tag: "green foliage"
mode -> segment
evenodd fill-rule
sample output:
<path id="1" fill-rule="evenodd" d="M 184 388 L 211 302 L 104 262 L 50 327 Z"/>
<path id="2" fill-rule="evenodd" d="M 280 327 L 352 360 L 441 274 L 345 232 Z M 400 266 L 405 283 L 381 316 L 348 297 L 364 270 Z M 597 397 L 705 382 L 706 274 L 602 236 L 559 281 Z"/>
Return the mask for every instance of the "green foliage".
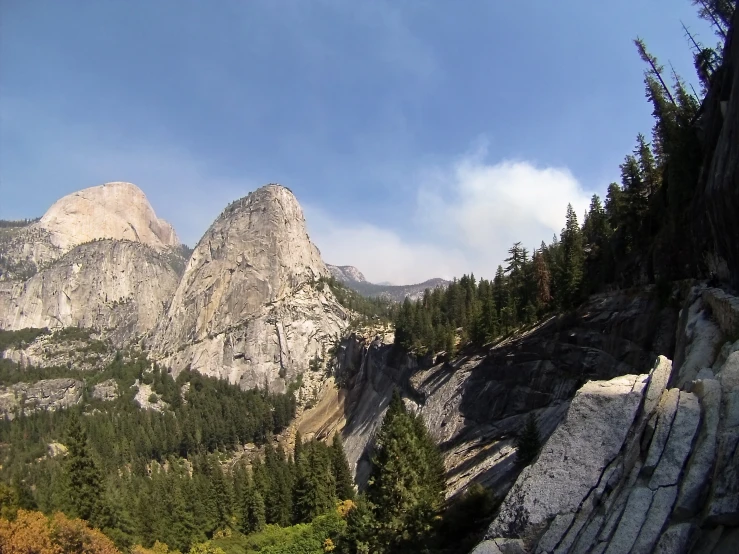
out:
<path id="1" fill-rule="evenodd" d="M 341 305 L 350 310 L 358 313 L 366 319 L 376 319 L 382 321 L 392 321 L 396 308 L 396 303 L 380 298 L 368 298 L 349 288 L 333 277 L 320 277 L 317 283 L 318 286 L 328 285 L 333 294 Z"/>
<path id="2" fill-rule="evenodd" d="M 339 541 L 346 527 L 346 522 L 333 510 L 328 513 L 317 517 L 312 522 L 299 524 L 288 527 L 282 527 L 275 525 L 266 525 L 261 531 L 244 536 L 240 535 L 234 535 L 224 538 L 217 538 L 211 541 L 211 546 L 221 548 L 228 554 L 324 554 L 331 551 L 325 548 Z"/>
<path id="3" fill-rule="evenodd" d="M 103 483 L 102 473 L 93 459 L 87 444 L 87 435 L 76 412 L 72 412 L 69 422 L 69 429 L 66 444 L 68 451 L 64 468 L 64 483 L 67 511 L 71 516 L 83 519 L 90 522 L 94 525 L 101 527 L 106 523 L 105 507 L 102 501 Z"/>
<path id="4" fill-rule="evenodd" d="M 241 531 L 246 534 L 258 532 L 262 530 L 266 522 L 266 516 L 264 499 L 252 482 L 248 482 L 243 500 L 242 511 Z"/>
<path id="5" fill-rule="evenodd" d="M 345 454 L 340 434 L 335 433 L 331 447 L 331 459 L 333 474 L 335 478 L 335 497 L 340 500 L 354 500 L 355 496 L 354 486 L 351 472 Z"/>
<path id="6" fill-rule="evenodd" d="M 516 441 L 516 464 L 522 467 L 531 463 L 538 453 L 541 447 L 541 442 L 537 422 L 533 413 L 530 413 L 523 429 Z"/>
<path id="7" fill-rule="evenodd" d="M 373 551 L 390 553 L 395 552 L 421 552 L 430 545 L 434 535 L 436 519 L 440 512 L 444 496 L 444 468 L 441 456 L 435 444 L 428 434 L 422 419 L 407 412 L 396 389 L 387 411 L 381 428 L 376 438 L 376 452 L 367 489 L 367 504 L 350 520 L 348 533 L 355 546 L 366 545 Z"/>
<path id="8" fill-rule="evenodd" d="M 496 505 L 491 491 L 478 483 L 471 483 L 461 495 L 451 503 L 444 513 L 437 535 L 439 539 L 437 544 L 443 551 L 450 550 L 457 552 L 469 552 L 482 540 L 493 515 Z"/>
<path id="9" fill-rule="evenodd" d="M 316 441 L 312 441 L 302 445 L 299 457 L 295 462 L 296 481 L 293 493 L 295 522 L 306 522 L 310 521 L 320 514 L 325 513 L 335 507 L 337 501 L 336 492 L 336 474 L 335 476 L 331 449 L 324 444 Z"/>
<path id="10" fill-rule="evenodd" d="M 16 349 L 23 348 L 41 336 L 51 334 L 48 328 L 39 329 L 37 328 L 25 328 L 23 329 L 14 331 L 0 330 L 0 352 L 1 352 L 7 349 Z"/>
<path id="11" fill-rule="evenodd" d="M 25 227 L 30 225 L 40 220 L 40 218 L 36 218 L 34 219 L 30 219 L 10 220 L 0 219 L 0 229 L 9 228 L 16 228 Z"/>
<path id="12" fill-rule="evenodd" d="M 115 401 L 90 401 L 95 410 L 85 417 L 92 448 L 108 468 L 134 463 L 138 459 L 162 461 L 168 455 L 188 456 L 201 450 L 214 451 L 220 448 L 229 449 L 248 442 L 262 443 L 270 433 L 280 433 L 294 416 L 295 404 L 294 394 L 275 394 L 257 390 L 245 391 L 224 381 L 187 371 L 181 373 L 176 381 L 165 371 L 156 368 L 151 372 L 146 357 L 128 361 L 115 361 L 105 370 L 94 376 L 94 380 L 116 378 L 124 394 Z M 12 421 L 0 421 L 0 440 L 10 447 L 2 450 L 4 457 L 3 469 L 20 467 L 36 458 L 49 442 L 64 442 L 63 435 L 71 413 L 63 410 L 56 412 L 40 412 Z M 163 413 L 140 409 L 133 399 L 134 391 L 130 388 L 134 380 L 147 375 L 157 396 L 168 404 L 169 409 Z M 189 386 L 182 402 L 181 389 L 187 382 Z"/>

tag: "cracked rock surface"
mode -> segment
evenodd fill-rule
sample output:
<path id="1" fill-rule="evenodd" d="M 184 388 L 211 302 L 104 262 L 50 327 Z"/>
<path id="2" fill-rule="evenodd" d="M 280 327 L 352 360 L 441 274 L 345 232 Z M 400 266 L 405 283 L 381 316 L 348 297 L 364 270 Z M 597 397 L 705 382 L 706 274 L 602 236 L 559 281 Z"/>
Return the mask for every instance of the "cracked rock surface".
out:
<path id="1" fill-rule="evenodd" d="M 698 286 L 689 293 L 680 320 L 676 364 L 660 356 L 649 375 L 629 376 L 586 383 L 573 398 L 564 421 L 551 435 L 534 463 L 523 470 L 502 504 L 483 541 L 473 552 L 498 552 L 500 540 L 520 540 L 521 552 L 603 554 L 700 553 L 739 552 L 739 379 L 739 343 L 721 342 L 734 335 L 732 326 L 739 316 L 738 302 L 724 291 Z M 712 312 L 704 310 L 707 305 L 715 306 Z"/>
<path id="2" fill-rule="evenodd" d="M 41 380 L 34 383 L 19 383 L 6 387 L 0 387 L 0 416 L 10 419 L 13 419 L 22 408 L 26 414 L 46 410 L 55 410 L 72 406 L 77 404 L 81 401 L 84 387 L 84 382 L 69 378 Z"/>

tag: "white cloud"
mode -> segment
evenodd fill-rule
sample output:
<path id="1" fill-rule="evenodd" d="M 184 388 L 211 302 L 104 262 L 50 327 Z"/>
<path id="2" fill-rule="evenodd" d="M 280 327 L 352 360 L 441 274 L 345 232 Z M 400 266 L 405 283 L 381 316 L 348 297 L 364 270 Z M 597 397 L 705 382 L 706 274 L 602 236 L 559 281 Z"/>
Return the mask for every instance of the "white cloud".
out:
<path id="1" fill-rule="evenodd" d="M 356 266 L 373 282 L 387 281 L 400 284 L 422 281 L 432 277 L 451 277 L 473 272 L 478 276 L 491 277 L 513 243 L 519 241 L 530 250 L 538 247 L 542 240 L 550 242 L 553 234 L 558 234 L 564 225 L 567 204 L 571 202 L 579 217 L 587 209 L 590 196 L 566 168 L 538 167 L 530 162 L 505 160 L 491 165 L 484 162 L 487 149 L 483 146 L 445 168 L 435 168 L 419 173 L 411 237 L 364 222 L 349 222 L 333 218 L 315 209 L 307 210 L 308 224 L 325 260 L 331 263 Z"/>
<path id="2" fill-rule="evenodd" d="M 313 206 L 304 206 L 305 216 L 311 239 L 319 248 L 325 262 L 340 265 L 355 265 L 372 282 L 388 281 L 395 284 L 400 284 L 420 282 L 435 276 L 454 276 L 458 268 L 465 266 L 465 257 L 463 252 L 438 246 L 430 242 L 409 240 L 392 230 L 384 229 L 369 223 L 340 221 L 328 215 L 321 209 Z"/>

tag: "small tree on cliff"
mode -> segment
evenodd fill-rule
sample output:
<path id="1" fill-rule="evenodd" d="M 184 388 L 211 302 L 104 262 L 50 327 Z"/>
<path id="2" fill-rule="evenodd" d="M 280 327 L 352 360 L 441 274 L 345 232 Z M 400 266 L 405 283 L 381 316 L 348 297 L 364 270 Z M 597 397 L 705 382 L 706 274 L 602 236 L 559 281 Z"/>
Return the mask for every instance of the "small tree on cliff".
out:
<path id="1" fill-rule="evenodd" d="M 530 464 L 536 456 L 541 446 L 541 442 L 537 423 L 534 414 L 530 413 L 523 429 L 516 441 L 516 462 L 521 468 Z"/>

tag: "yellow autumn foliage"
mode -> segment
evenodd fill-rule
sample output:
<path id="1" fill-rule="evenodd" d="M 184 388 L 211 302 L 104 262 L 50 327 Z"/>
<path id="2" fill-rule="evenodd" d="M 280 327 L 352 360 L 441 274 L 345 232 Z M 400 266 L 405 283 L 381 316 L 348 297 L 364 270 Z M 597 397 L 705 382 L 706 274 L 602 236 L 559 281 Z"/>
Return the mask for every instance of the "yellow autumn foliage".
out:
<path id="1" fill-rule="evenodd" d="M 57 513 L 50 517 L 35 511 L 18 510 L 15 519 L 0 518 L 0 551 L 4 554 L 121 554 L 110 539 L 98 530 L 88 527 L 84 521 L 77 519 L 71 519 L 61 513 Z"/>

